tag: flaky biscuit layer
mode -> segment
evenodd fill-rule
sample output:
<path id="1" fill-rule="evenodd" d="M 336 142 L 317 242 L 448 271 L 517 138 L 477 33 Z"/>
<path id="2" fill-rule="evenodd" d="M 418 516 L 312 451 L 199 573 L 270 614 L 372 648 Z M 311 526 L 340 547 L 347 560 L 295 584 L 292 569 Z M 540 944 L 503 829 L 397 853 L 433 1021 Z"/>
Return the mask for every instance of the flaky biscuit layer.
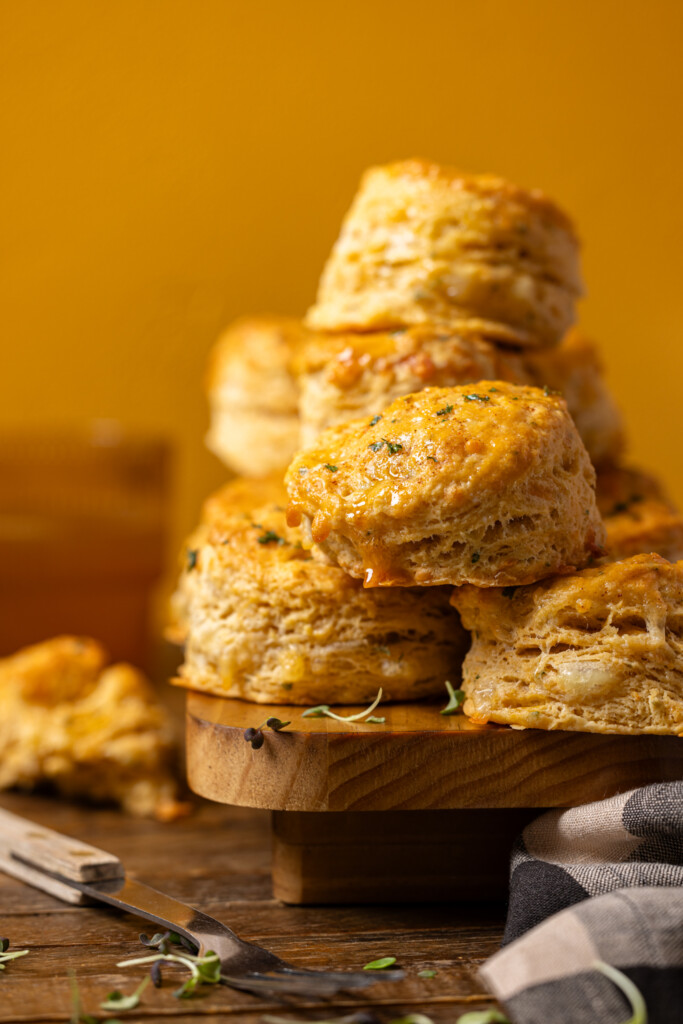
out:
<path id="1" fill-rule="evenodd" d="M 455 588 L 452 599 L 472 637 L 472 646 L 463 665 L 463 688 L 467 694 L 464 712 L 476 720 L 509 724 L 515 727 L 630 734 L 683 734 L 683 563 L 672 564 L 657 555 L 645 554 L 524 587 L 485 591 L 472 587 Z"/>
<path id="2" fill-rule="evenodd" d="M 289 495 L 288 522 L 303 525 L 318 551 L 370 587 L 475 583 L 483 587 L 528 582 L 584 564 L 600 550 L 605 534 L 595 505 L 593 468 L 562 398 L 536 388 L 516 386 L 499 381 L 481 381 L 474 387 L 430 388 L 394 401 L 379 415 L 328 429 L 312 447 L 295 457 L 285 476 Z"/>
<path id="3" fill-rule="evenodd" d="M 261 703 L 310 704 L 352 704 L 372 701 L 381 685 L 387 700 L 407 700 L 442 692 L 445 678 L 457 678 L 467 638 L 450 606 L 446 588 L 369 592 L 337 567 L 316 562 L 302 546 L 299 532 L 287 527 L 282 503 L 287 499 L 281 485 L 272 484 L 271 501 L 243 511 L 244 483 L 240 482 L 222 489 L 205 507 L 204 522 L 190 540 L 174 603 L 174 635 L 184 634 L 187 652 L 177 683 L 223 696 L 235 696 Z M 264 498 L 264 484 L 260 484 L 255 499 Z"/>
<path id="4" fill-rule="evenodd" d="M 606 529 L 606 556 L 611 561 L 628 558 L 635 554 L 655 552 L 672 562 L 683 558 L 683 518 L 658 480 L 650 474 L 637 469 L 615 465 L 601 467 L 597 474 L 596 498 Z"/>
<path id="5" fill-rule="evenodd" d="M 582 291 L 577 240 L 570 220 L 541 192 L 524 190 L 494 175 L 472 175 L 424 161 L 412 160 L 367 170 L 322 275 L 317 300 L 307 315 L 308 327 L 326 330 L 376 330 L 423 324 L 474 327 L 503 342 L 533 347 L 556 344 L 575 319 L 575 301 Z"/>
<path id="6" fill-rule="evenodd" d="M 241 318 L 229 326 L 220 337 L 211 352 L 206 382 L 211 418 L 205 444 L 233 471 L 248 476 L 264 475 L 286 466 L 299 444 L 298 386 L 291 368 L 292 359 L 306 334 L 301 322 L 294 318 L 271 316 Z"/>
<path id="7" fill-rule="evenodd" d="M 150 684 L 138 670 L 124 663 L 106 667 L 107 656 L 102 647 L 94 640 L 63 636 L 29 647 L 0 661 L 0 789 L 11 787 L 31 788 L 48 782 L 67 795 L 118 802 L 130 814 L 168 819 L 184 812 L 185 807 L 177 802 L 177 786 L 172 770 L 174 755 L 174 735 L 169 715 L 157 699 Z"/>

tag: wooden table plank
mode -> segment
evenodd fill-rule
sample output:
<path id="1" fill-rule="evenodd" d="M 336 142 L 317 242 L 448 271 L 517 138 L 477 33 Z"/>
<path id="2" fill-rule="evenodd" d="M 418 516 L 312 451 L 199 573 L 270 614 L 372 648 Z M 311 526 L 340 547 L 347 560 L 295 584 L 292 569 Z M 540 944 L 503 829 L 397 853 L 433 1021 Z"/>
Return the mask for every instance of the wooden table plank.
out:
<path id="1" fill-rule="evenodd" d="M 267 813 L 202 803 L 190 818 L 167 825 L 126 818 L 116 811 L 92 809 L 45 798 L 3 793 L 0 806 L 115 853 L 140 878 L 225 920 L 240 934 L 301 965 L 353 969 L 381 955 L 395 955 L 408 976 L 398 985 L 380 981 L 368 993 L 335 998 L 333 1006 L 298 1002 L 293 1009 L 221 987 L 191 1001 L 177 1001 L 171 993 L 177 985 L 169 970 L 162 990 L 146 989 L 140 1007 L 124 1019 L 160 1024 L 170 1017 L 178 1024 L 213 1016 L 254 1024 L 267 1012 L 293 1018 L 316 1019 L 372 1008 L 382 1022 L 411 1011 L 428 1013 L 438 1024 L 455 1021 L 467 1008 L 494 1005 L 477 978 L 476 969 L 499 946 L 504 914 L 502 906 L 362 907 L 289 907 L 270 898 L 270 827 Z M 143 969 L 116 969 L 117 961 L 145 953 L 137 938 L 145 923 L 112 909 L 71 907 L 0 874 L 0 933 L 10 937 L 15 948 L 30 947 L 30 955 L 9 965 L 0 977 L 2 1023 L 68 1021 L 71 1011 L 68 970 L 75 969 L 86 1011 L 104 1017 L 98 1005 L 114 987 L 130 993 L 143 975 Z M 426 967 L 439 971 L 434 979 L 419 979 L 416 974 Z"/>

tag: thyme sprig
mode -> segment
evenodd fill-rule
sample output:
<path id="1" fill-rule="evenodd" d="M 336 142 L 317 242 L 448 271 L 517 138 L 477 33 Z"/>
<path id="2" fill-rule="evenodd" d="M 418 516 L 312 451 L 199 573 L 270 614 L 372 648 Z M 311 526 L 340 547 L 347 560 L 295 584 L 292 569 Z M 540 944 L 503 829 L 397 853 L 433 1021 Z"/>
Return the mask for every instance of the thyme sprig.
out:
<path id="1" fill-rule="evenodd" d="M 325 704 L 319 705 L 308 709 L 302 713 L 302 717 L 328 717 L 338 721 L 347 723 L 360 722 L 376 724 L 384 724 L 385 718 L 372 716 L 372 713 L 379 704 L 383 695 L 383 690 L 380 686 L 377 696 L 368 708 L 361 712 L 347 716 L 342 716 L 337 714 L 331 710 L 329 705 Z"/>
<path id="2" fill-rule="evenodd" d="M 245 730 L 244 735 L 245 741 L 251 743 L 252 749 L 260 749 L 263 745 L 265 738 L 262 730 L 267 727 L 276 732 L 281 731 L 292 723 L 289 721 L 284 722 L 274 716 L 266 720 L 257 728 L 250 727 Z"/>

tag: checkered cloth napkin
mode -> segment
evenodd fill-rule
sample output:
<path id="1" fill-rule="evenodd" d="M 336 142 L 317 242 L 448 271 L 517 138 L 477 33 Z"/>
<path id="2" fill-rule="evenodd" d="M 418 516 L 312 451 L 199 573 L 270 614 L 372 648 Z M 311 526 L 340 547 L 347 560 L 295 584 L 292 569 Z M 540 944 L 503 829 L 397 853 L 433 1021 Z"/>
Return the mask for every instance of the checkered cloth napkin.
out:
<path id="1" fill-rule="evenodd" d="M 683 782 L 672 782 L 645 787 L 599 802 L 567 810 L 544 813 L 525 829 L 512 851 L 510 903 L 503 949 L 480 969 L 485 982 L 500 1001 L 515 1024 L 630 1024 L 633 1012 L 619 986 L 633 982 L 645 1000 L 648 1024 L 683 1024 Z M 611 967 L 622 973 L 615 981 Z"/>

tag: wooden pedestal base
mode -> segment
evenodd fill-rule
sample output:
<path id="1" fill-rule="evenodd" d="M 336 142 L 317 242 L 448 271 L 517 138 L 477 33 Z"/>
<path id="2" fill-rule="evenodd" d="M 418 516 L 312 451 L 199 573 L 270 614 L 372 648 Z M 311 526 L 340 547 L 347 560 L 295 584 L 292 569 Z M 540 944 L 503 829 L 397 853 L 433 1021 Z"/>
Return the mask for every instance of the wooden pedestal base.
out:
<path id="1" fill-rule="evenodd" d="M 650 782 L 683 779 L 683 743 L 678 737 L 593 735 L 472 725 L 464 716 L 442 717 L 438 703 L 382 705 L 383 725 L 352 724 L 321 718 L 302 718 L 300 707 L 262 706 L 190 692 L 187 707 L 187 757 L 189 786 L 212 801 L 273 810 L 274 850 L 274 895 L 289 903 L 383 903 L 498 899 L 505 895 L 510 847 L 516 835 L 541 809 L 588 803 Z M 271 716 L 291 722 L 283 732 L 266 731 L 263 746 L 256 751 L 243 739 L 246 727 L 256 726 Z"/>
<path id="2" fill-rule="evenodd" d="M 354 812 L 273 812 L 273 896 L 291 904 L 384 904 L 461 901 L 499 901 L 506 897 L 511 845 L 524 826 L 538 814 L 538 810 L 500 809 L 492 810 L 393 811 L 376 813 Z"/>

